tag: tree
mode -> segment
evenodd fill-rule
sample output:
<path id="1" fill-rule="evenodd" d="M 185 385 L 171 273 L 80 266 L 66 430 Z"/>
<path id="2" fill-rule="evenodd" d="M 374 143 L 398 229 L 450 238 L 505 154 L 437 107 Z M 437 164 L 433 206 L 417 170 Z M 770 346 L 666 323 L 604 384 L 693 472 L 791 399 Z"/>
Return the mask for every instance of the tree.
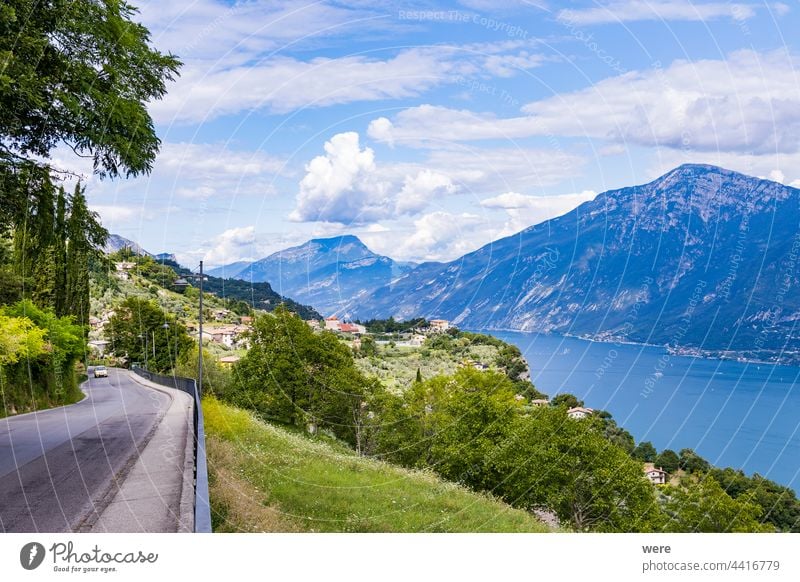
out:
<path id="1" fill-rule="evenodd" d="M 122 0 L 54 0 L 46 3 L 33 0 L 6 0 L 0 8 L 0 172 L 9 178 L 48 167 L 36 159 L 47 159 L 54 146 L 65 141 L 76 153 L 93 158 L 95 172 L 101 176 L 134 175 L 150 172 L 159 144 L 146 104 L 165 95 L 167 82 L 176 76 L 180 63 L 173 55 L 165 55 L 151 48 L 148 29 L 132 20 L 137 10 Z"/>
<path id="2" fill-rule="evenodd" d="M 106 337 L 111 343 L 111 352 L 118 357 L 127 358 L 129 362 L 147 363 L 148 368 L 157 372 L 165 372 L 173 368 L 186 354 L 191 348 L 193 343 L 184 326 L 171 315 L 162 310 L 155 302 L 135 297 L 130 297 L 117 306 L 111 319 L 105 328 Z"/>
<path id="3" fill-rule="evenodd" d="M 108 233 L 100 224 L 98 215 L 88 209 L 83 189 L 79 183 L 72 194 L 70 214 L 66 224 L 67 239 L 65 269 L 65 275 L 59 275 L 66 281 L 66 289 L 64 295 L 64 312 L 73 315 L 78 323 L 84 326 L 88 334 L 89 304 L 90 300 L 89 277 L 90 257 L 99 254 L 106 241 Z"/>
<path id="4" fill-rule="evenodd" d="M 654 487 L 644 478 L 641 466 L 622 449 L 610 443 L 602 434 L 603 427 L 600 419 L 590 418 L 577 423 L 566 418 L 560 408 L 540 407 L 527 416 L 519 416 L 514 423 L 509 441 L 491 460 L 498 474 L 504 477 L 501 485 L 494 490 L 512 505 L 529 509 L 547 508 L 556 512 L 560 519 L 578 531 L 615 531 L 626 532 L 659 530 L 663 524 L 663 517 L 656 500 Z"/>
<path id="5" fill-rule="evenodd" d="M 775 530 L 774 526 L 761 523 L 759 519 L 763 511 L 750 495 L 744 496 L 734 499 L 728 495 L 713 477 L 707 476 L 695 483 L 690 481 L 684 486 L 668 490 L 667 495 L 666 510 L 670 517 L 666 527 L 667 531 L 709 533 L 746 532 L 769 532 Z"/>
<path id="6" fill-rule="evenodd" d="M 420 367 L 417 367 L 416 375 L 415 378 L 415 382 L 420 383 L 423 381 L 423 377 L 422 376 Z"/>
<path id="7" fill-rule="evenodd" d="M 679 467 L 689 473 L 706 473 L 710 468 L 710 464 L 691 449 L 685 448 L 679 452 Z"/>
<path id="8" fill-rule="evenodd" d="M 656 449 L 650 441 L 644 441 L 637 445 L 632 452 L 632 458 L 645 462 L 654 462 L 658 454 Z"/>
<path id="9" fill-rule="evenodd" d="M 680 464 L 680 460 L 677 454 L 673 450 L 667 449 L 656 457 L 654 462 L 656 466 L 661 468 L 668 473 L 673 473 L 678 470 Z"/>
<path id="10" fill-rule="evenodd" d="M 280 305 L 272 314 L 264 314 L 256 318 L 250 336 L 250 349 L 234 368 L 234 381 L 227 399 L 236 405 L 252 409 L 268 418 L 289 424 L 310 427 L 313 431 L 319 426 L 328 427 L 339 437 L 357 445 L 361 422 L 362 404 L 373 383 L 357 370 L 350 349 L 329 332 L 315 334 L 306 323 Z"/>
<path id="11" fill-rule="evenodd" d="M 551 405 L 556 407 L 563 406 L 569 408 L 583 406 L 583 401 L 578 399 L 577 397 L 571 394 L 567 393 L 562 393 L 555 396 L 551 401 Z"/>

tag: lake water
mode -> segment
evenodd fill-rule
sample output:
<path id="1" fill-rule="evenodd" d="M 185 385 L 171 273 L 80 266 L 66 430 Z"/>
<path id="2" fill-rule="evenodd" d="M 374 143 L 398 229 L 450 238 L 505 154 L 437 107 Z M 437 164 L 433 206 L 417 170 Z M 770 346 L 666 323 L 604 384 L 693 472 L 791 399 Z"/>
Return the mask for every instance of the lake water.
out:
<path id="1" fill-rule="evenodd" d="M 748 474 L 756 472 L 782 484 L 800 490 L 800 368 L 670 355 L 662 348 L 594 342 L 569 337 L 512 332 L 491 332 L 495 336 L 518 346 L 530 364 L 532 380 L 538 389 L 552 396 L 561 392 L 574 393 L 590 407 L 610 411 L 619 424 L 633 434 L 637 442 L 649 440 L 660 450 L 692 448 L 715 466 L 741 468 Z"/>

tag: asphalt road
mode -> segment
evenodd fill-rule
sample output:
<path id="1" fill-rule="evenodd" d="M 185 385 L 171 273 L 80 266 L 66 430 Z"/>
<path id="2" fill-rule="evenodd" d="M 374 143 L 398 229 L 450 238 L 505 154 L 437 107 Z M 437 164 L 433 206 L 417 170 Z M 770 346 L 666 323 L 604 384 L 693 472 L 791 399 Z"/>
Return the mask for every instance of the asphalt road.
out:
<path id="1" fill-rule="evenodd" d="M 114 482 L 123 480 L 172 402 L 169 395 L 137 383 L 124 371 L 109 369 L 109 378 L 92 378 L 82 386 L 88 397 L 74 405 L 0 420 L 0 532 L 70 532 L 84 529 L 95 520 L 110 502 L 116 490 Z"/>

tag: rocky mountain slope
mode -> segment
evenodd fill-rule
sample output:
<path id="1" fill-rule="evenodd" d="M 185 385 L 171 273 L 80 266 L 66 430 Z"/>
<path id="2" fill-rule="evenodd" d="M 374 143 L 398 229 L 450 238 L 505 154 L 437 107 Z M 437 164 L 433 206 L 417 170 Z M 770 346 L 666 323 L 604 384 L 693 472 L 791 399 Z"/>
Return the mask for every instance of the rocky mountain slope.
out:
<path id="1" fill-rule="evenodd" d="M 709 350 L 794 351 L 800 346 L 800 330 L 794 329 L 800 315 L 800 282 L 797 262 L 800 255 L 800 190 L 712 166 L 684 165 L 648 184 L 605 192 L 566 214 L 490 244 L 447 264 L 423 264 L 393 282 L 353 302 L 344 311 L 354 317 L 442 317 L 465 327 L 566 333 L 591 337 L 704 348 Z"/>
<path id="2" fill-rule="evenodd" d="M 279 251 L 263 259 L 250 263 L 237 263 L 210 270 L 210 274 L 240 279 L 252 282 L 269 282 L 275 290 L 300 302 L 311 305 L 324 314 L 336 312 L 355 297 L 364 295 L 387 284 L 412 269 L 413 265 L 398 263 L 387 257 L 376 254 L 366 247 L 360 239 L 351 235 L 311 240 L 302 245 Z"/>

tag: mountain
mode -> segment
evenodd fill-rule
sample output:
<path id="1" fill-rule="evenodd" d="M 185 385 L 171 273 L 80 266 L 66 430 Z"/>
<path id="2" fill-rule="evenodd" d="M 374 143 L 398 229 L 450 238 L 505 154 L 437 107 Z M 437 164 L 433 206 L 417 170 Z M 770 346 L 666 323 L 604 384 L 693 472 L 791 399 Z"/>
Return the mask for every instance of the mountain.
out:
<path id="1" fill-rule="evenodd" d="M 153 256 L 152 254 L 145 250 L 137 243 L 119 235 L 115 234 L 109 234 L 104 250 L 105 254 L 111 254 L 119 251 L 125 248 L 129 248 L 136 254 L 143 256 Z"/>
<path id="2" fill-rule="evenodd" d="M 352 302 L 344 311 L 352 317 L 437 317 L 450 319 L 462 327 L 550 332 L 714 350 L 748 350 L 753 353 L 799 349 L 800 331 L 795 328 L 800 316 L 800 189 L 706 165 L 683 165 L 648 184 L 605 192 L 563 216 L 536 225 L 445 264 L 422 264 L 392 283 Z"/>
<path id="3" fill-rule="evenodd" d="M 355 297 L 366 294 L 380 287 L 390 285 L 393 280 L 411 270 L 416 265 L 407 263 L 398 263 L 387 257 L 375 254 L 352 234 L 330 238 L 314 239 L 300 245 L 277 252 L 263 259 L 250 263 L 236 263 L 208 271 L 214 275 L 222 275 L 253 282 L 270 282 L 275 290 L 300 302 L 311 305 L 324 314 L 334 313 Z"/>
<path id="4" fill-rule="evenodd" d="M 205 293 L 210 293 L 221 299 L 236 302 L 245 302 L 249 307 L 271 312 L 278 306 L 283 305 L 300 316 L 303 320 L 316 319 L 322 319 L 322 315 L 309 306 L 301 304 L 287 297 L 282 296 L 275 292 L 268 282 L 252 283 L 235 279 L 226 279 L 204 274 L 203 288 Z M 178 276 L 191 280 L 193 286 L 196 285 L 196 279 L 192 279 L 193 272 L 174 261 L 168 259 L 162 262 L 163 266 L 172 269 Z M 156 272 L 153 282 L 160 283 L 163 279 L 159 279 L 160 275 Z"/>
<path id="5" fill-rule="evenodd" d="M 170 262 L 177 262 L 176 254 L 170 253 L 159 253 L 152 256 L 156 261 L 161 262 L 169 261 Z"/>

